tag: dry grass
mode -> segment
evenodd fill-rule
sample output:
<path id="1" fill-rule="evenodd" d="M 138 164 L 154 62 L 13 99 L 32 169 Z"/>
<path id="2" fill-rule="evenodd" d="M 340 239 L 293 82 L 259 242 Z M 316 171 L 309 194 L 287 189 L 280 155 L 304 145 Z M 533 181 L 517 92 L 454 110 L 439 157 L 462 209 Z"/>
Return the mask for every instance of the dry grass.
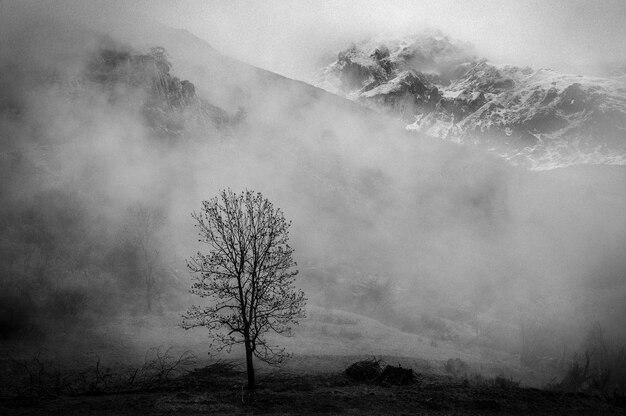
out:
<path id="1" fill-rule="evenodd" d="M 27 400 L 17 397 L 0 401 L 0 414 L 42 415 L 47 414 L 80 415 L 135 415 L 201 415 L 278 414 L 282 415 L 341 414 L 351 415 L 408 414 L 430 415 L 435 414 L 544 414 L 623 414 L 624 409 L 614 406 L 598 397 L 576 393 L 563 393 L 521 388 L 516 383 L 504 378 L 484 379 L 480 382 L 473 382 L 430 373 L 415 374 L 415 383 L 404 385 L 367 383 L 352 380 L 340 370 L 314 374 L 295 371 L 272 371 L 259 374 L 257 391 L 250 393 L 244 390 L 246 378 L 239 362 L 219 361 L 190 371 L 186 371 L 155 388 L 75 396 L 65 395 L 33 397 Z"/>

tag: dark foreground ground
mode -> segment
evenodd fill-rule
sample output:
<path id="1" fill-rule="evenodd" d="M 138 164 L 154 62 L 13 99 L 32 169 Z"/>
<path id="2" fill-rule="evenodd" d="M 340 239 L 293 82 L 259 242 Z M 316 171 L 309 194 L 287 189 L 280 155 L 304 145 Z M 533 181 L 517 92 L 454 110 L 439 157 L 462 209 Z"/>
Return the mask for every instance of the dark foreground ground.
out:
<path id="1" fill-rule="evenodd" d="M 569 415 L 626 415 L 624 403 L 612 402 L 594 396 L 517 387 L 515 383 L 502 379 L 480 379 L 418 373 L 414 384 L 403 386 L 381 385 L 350 380 L 340 368 L 335 372 L 300 374 L 284 371 L 278 372 L 264 371 L 258 378 L 258 388 L 252 395 L 244 389 L 246 378 L 239 368 L 229 363 L 218 363 L 196 369 L 149 387 L 115 391 L 94 390 L 89 392 L 53 394 L 24 394 L 5 397 L 0 401 L 0 414 L 5 415 L 260 415 L 303 415 L 326 414 L 365 415 L 405 414 L 410 415 L 502 415 L 508 414 Z"/>

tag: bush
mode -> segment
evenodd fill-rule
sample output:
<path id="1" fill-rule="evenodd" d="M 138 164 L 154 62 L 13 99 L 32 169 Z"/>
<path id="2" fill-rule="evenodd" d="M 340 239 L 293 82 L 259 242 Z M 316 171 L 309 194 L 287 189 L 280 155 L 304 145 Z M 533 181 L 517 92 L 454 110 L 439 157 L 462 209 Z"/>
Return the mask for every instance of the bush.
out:
<path id="1" fill-rule="evenodd" d="M 356 381 L 363 381 L 367 382 L 374 381 L 381 373 L 380 360 L 373 358 L 372 359 L 360 361 L 352 364 L 345 370 L 345 374 L 350 378 Z"/>
<path id="2" fill-rule="evenodd" d="M 407 385 L 412 384 L 415 380 L 415 374 L 411 368 L 405 369 L 400 366 L 396 367 L 389 365 L 387 365 L 383 371 L 376 380 L 376 384 L 387 385 Z"/>
<path id="3" fill-rule="evenodd" d="M 492 388 L 496 388 L 506 390 L 510 389 L 519 388 L 520 384 L 520 381 L 515 381 L 511 378 L 508 378 L 502 375 L 496 376 L 497 377 L 488 378 L 479 373 L 474 373 L 470 378 L 466 377 L 463 384 L 468 385 L 471 383 L 477 386 L 480 386 Z"/>
<path id="4" fill-rule="evenodd" d="M 370 382 L 381 385 L 405 385 L 412 384 L 415 380 L 415 374 L 411 368 L 404 369 L 400 365 L 396 367 L 388 365 L 381 372 L 380 360 L 374 358 L 357 362 L 349 366 L 345 371 L 346 375 L 355 381 Z"/>
<path id="5" fill-rule="evenodd" d="M 158 388 L 186 373 L 191 366 L 197 361 L 195 357 L 189 350 L 176 355 L 172 355 L 172 348 L 150 348 L 146 353 L 144 363 L 137 367 L 114 367 L 103 362 L 97 354 L 93 354 L 93 365 L 80 369 L 67 368 L 51 361 L 44 360 L 36 356 L 29 360 L 11 360 L 15 382 L 12 387 L 12 395 L 26 397 L 51 397 L 63 395 L 94 394 L 102 394 L 141 391 Z"/>
<path id="6" fill-rule="evenodd" d="M 584 356 L 575 353 L 567 368 L 566 373 L 561 381 L 551 386 L 554 389 L 575 392 L 597 392 L 608 398 L 626 397 L 626 347 L 606 347 L 601 350 L 594 350 L 594 352 L 585 351 Z"/>
<path id="7" fill-rule="evenodd" d="M 558 390 L 577 392 L 595 392 L 614 402 L 621 403 L 626 395 L 626 346 L 612 343 L 607 341 L 603 330 L 599 323 L 595 323 L 589 331 L 583 344 L 584 354 L 575 353 L 572 359 L 567 365 L 565 375 L 560 382 L 551 383 L 550 388 Z"/>
<path id="8" fill-rule="evenodd" d="M 511 378 L 507 378 L 503 376 L 497 376 L 491 380 L 490 384 L 494 387 L 502 389 L 507 389 L 518 388 L 520 384 L 520 382 L 519 381 L 515 381 Z"/>
<path id="9" fill-rule="evenodd" d="M 587 350 L 584 357 L 584 364 L 582 358 L 577 354 L 575 354 L 571 362 L 569 363 L 566 374 L 561 382 L 556 387 L 561 390 L 570 391 L 580 391 L 588 387 L 589 381 L 590 354 Z"/>

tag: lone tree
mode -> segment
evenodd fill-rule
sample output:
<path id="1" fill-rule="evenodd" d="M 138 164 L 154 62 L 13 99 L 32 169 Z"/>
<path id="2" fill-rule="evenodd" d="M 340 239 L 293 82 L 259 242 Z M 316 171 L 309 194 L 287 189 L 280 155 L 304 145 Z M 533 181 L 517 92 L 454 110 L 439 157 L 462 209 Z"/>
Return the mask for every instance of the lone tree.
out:
<path id="1" fill-rule="evenodd" d="M 193 277 L 192 293 L 212 299 L 209 306 L 192 306 L 183 317 L 183 327 L 187 329 L 200 326 L 206 327 L 216 343 L 217 350 L 230 349 L 234 345 L 243 343 L 245 347 L 248 381 L 248 389 L 255 390 L 253 356 L 271 364 L 280 364 L 286 355 L 284 348 L 268 344 L 265 335 L 270 331 L 287 336 L 292 336 L 291 324 L 297 324 L 299 319 L 305 316 L 304 310 L 306 299 L 303 292 L 295 288 L 296 264 L 292 258 L 293 250 L 288 244 L 288 230 L 291 224 L 285 220 L 283 213 L 261 194 L 246 190 L 239 195 L 229 190 L 222 190 L 218 197 L 202 202 L 203 207 L 201 211 L 192 215 L 199 230 L 200 241 L 211 247 L 208 255 L 199 252 L 187 262 Z"/>

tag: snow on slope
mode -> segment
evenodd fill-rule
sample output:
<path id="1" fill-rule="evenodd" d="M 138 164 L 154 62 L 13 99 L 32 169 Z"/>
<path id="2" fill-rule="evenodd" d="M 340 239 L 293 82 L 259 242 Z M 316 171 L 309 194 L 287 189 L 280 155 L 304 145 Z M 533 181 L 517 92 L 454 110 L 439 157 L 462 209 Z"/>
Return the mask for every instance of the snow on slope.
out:
<path id="1" fill-rule="evenodd" d="M 605 164 L 626 165 L 626 82 L 621 77 L 603 78 L 564 74 L 547 69 L 536 70 L 506 65 L 497 65 L 475 57 L 469 47 L 436 32 L 399 40 L 376 39 L 352 45 L 338 54 L 337 60 L 321 70 L 317 85 L 373 108 L 399 116 L 407 125 L 407 130 L 420 131 L 432 136 L 458 143 L 470 143 L 483 147 L 513 163 L 538 170 L 581 164 Z"/>

